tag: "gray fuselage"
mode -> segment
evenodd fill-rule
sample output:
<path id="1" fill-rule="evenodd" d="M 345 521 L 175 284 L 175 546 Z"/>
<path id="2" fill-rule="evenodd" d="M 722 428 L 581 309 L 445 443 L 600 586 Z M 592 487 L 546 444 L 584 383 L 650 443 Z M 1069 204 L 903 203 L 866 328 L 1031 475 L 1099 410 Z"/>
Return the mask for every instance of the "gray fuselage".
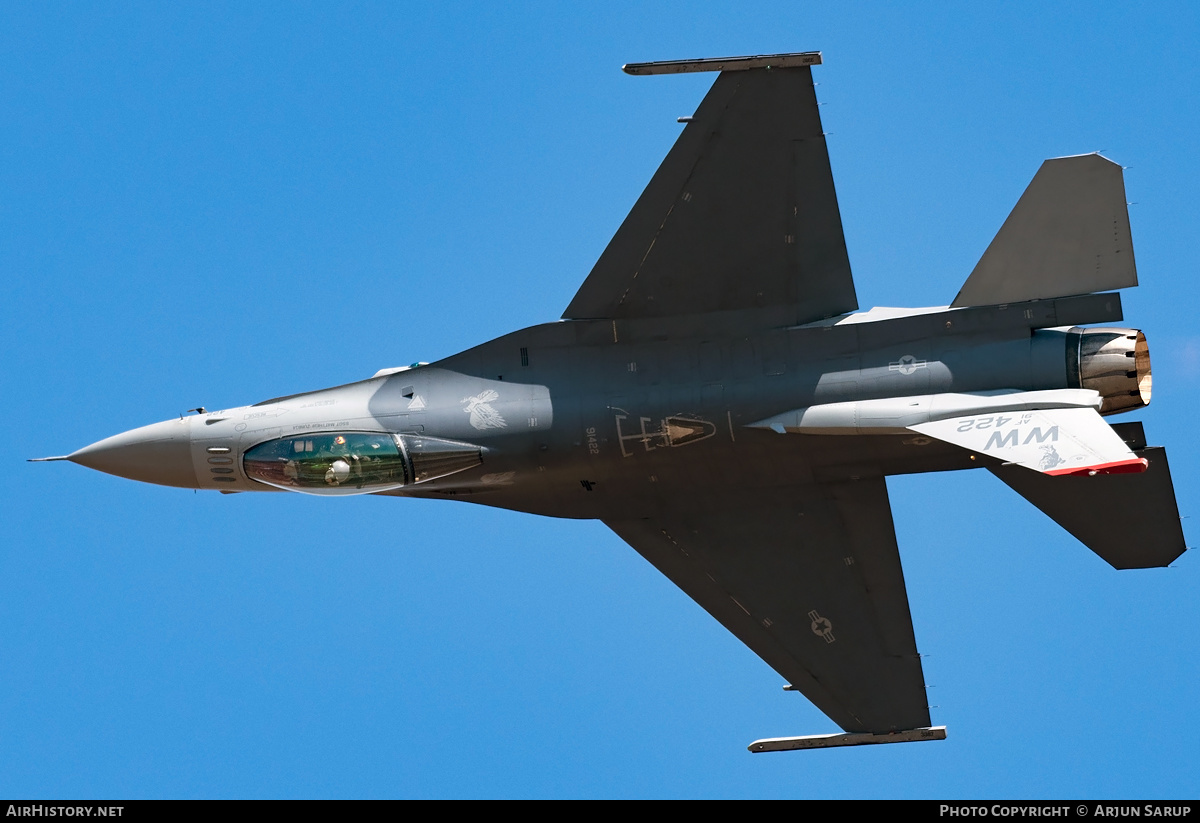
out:
<path id="1" fill-rule="evenodd" d="M 137 479 L 228 492 L 274 489 L 247 475 L 244 454 L 264 442 L 324 435 L 379 432 L 404 435 L 410 443 L 447 441 L 477 446 L 481 460 L 444 476 L 383 489 L 342 487 L 338 491 L 449 498 L 560 517 L 599 518 L 646 516 L 692 489 L 767 487 L 858 476 L 969 468 L 983 464 L 961 450 L 923 437 L 782 435 L 749 425 L 787 410 L 848 401 L 935 394 L 1041 390 L 1072 387 L 1069 327 L 1043 327 L 1079 313 L 1119 315 L 1119 302 L 1112 294 L 985 309 L 878 310 L 750 335 L 722 335 L 720 318 L 695 318 L 671 335 L 658 322 L 649 336 L 631 322 L 566 321 L 525 328 L 435 363 L 385 373 L 361 382 L 168 421 L 101 441 L 71 456 L 76 462 Z M 190 464 L 169 475 L 140 474 L 127 463 L 105 465 L 110 440 L 128 456 L 130 442 L 148 443 L 158 464 L 173 460 Z M 334 489 L 295 489 L 319 494 Z"/>

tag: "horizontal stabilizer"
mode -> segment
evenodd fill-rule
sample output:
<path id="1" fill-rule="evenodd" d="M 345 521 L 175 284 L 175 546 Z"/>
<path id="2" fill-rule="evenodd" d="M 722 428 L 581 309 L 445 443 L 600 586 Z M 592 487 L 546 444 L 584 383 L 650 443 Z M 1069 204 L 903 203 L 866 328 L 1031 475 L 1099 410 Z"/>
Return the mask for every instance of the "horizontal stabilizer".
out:
<path id="1" fill-rule="evenodd" d="M 1097 154 L 1045 160 L 950 306 L 957 307 L 993 305 L 1077 295 L 1138 285 L 1121 166 Z"/>
<path id="2" fill-rule="evenodd" d="M 887 734 L 855 733 L 830 734 L 775 738 L 757 740 L 749 745 L 748 750 L 753 753 L 821 748 L 923 741 L 928 740 L 946 740 L 946 726 L 921 728 Z"/>
<path id="3" fill-rule="evenodd" d="M 1100 476 L 1064 481 L 1024 471 L 1017 467 L 998 467 L 990 470 L 1000 479 L 1051 518 L 1116 569 L 1165 567 L 1181 555 L 1186 547 L 1165 449 L 1152 447 L 1138 450 L 1134 454 L 1148 462 L 1147 471 L 1134 475 Z"/>
<path id="4" fill-rule="evenodd" d="M 910 426 L 911 430 L 961 447 L 975 453 L 1001 460 L 1006 465 L 1018 465 L 1049 476 L 1139 473 L 1147 468 L 1146 460 L 1136 455 L 1093 408 L 1057 408 L 953 418 Z"/>

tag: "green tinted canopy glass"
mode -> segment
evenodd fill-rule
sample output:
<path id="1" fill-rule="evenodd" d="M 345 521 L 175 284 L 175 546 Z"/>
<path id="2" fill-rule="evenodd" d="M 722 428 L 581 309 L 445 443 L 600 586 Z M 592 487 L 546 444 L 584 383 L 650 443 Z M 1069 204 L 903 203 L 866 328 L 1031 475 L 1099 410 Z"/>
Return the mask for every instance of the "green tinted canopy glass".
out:
<path id="1" fill-rule="evenodd" d="M 375 492 L 402 486 L 409 482 L 409 463 L 396 436 L 386 433 L 339 432 L 335 433 L 317 433 L 269 441 L 258 445 L 246 452 L 243 463 L 247 475 L 253 479 L 280 488 L 318 494 L 357 494 Z"/>

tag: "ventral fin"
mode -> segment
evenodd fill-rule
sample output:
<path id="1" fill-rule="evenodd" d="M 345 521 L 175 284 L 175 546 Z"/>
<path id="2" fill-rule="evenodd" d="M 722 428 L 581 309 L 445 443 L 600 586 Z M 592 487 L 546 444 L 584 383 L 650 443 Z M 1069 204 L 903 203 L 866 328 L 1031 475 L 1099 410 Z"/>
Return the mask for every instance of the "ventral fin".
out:
<path id="1" fill-rule="evenodd" d="M 911 426 L 911 430 L 961 447 L 982 456 L 997 459 L 1004 465 L 1019 465 L 1048 476 L 1088 476 L 1100 474 L 1137 473 L 1146 470 L 1147 461 L 1135 454 L 1093 408 L 1059 408 L 959 417 Z"/>

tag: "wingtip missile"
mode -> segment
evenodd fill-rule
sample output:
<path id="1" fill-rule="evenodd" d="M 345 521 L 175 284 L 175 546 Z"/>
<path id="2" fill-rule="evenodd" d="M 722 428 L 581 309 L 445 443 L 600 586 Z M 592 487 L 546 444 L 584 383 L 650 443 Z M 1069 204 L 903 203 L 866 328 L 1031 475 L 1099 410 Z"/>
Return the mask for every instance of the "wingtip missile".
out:
<path id="1" fill-rule="evenodd" d="M 748 746 L 748 750 L 753 753 L 836 747 L 939 740 L 946 740 L 946 726 L 938 726 L 913 729 L 891 733 L 842 733 L 761 739 L 755 741 Z"/>
<path id="2" fill-rule="evenodd" d="M 631 75 L 648 75 L 677 73 L 741 71 L 762 68 L 771 68 L 775 69 L 812 66 L 822 64 L 822 52 L 785 53 L 769 55 L 754 55 L 744 56 L 629 63 L 622 66 L 624 72 Z"/>

